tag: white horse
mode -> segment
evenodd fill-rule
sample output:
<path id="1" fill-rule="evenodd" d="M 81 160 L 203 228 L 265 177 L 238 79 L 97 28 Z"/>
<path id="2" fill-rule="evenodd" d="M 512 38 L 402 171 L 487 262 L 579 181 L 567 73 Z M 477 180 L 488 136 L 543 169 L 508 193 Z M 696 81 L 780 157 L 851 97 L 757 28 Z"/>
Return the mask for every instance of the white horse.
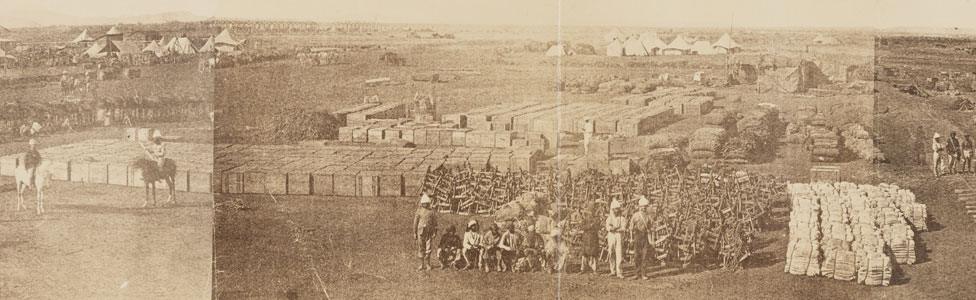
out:
<path id="1" fill-rule="evenodd" d="M 51 173 L 48 167 L 49 166 L 48 161 L 42 159 L 36 168 L 34 181 L 34 185 L 36 190 L 36 208 L 38 216 L 44 212 L 43 198 L 44 194 L 43 192 L 46 185 L 51 179 Z M 24 193 L 30 188 L 31 174 L 29 169 L 22 163 L 23 159 L 19 159 L 15 171 L 15 177 L 18 195 L 18 202 L 15 210 L 27 209 L 24 203 Z"/>

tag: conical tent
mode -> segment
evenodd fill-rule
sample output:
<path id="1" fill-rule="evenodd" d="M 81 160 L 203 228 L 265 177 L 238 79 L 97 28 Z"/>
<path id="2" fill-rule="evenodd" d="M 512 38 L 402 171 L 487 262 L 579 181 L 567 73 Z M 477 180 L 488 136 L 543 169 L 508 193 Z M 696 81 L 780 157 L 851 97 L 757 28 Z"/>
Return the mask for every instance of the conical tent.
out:
<path id="1" fill-rule="evenodd" d="M 214 45 L 215 47 L 215 40 L 213 36 L 210 36 L 206 41 L 204 45 L 200 47 L 197 51 L 201 53 L 213 52 L 214 51 L 215 51 Z"/>
<path id="2" fill-rule="evenodd" d="M 90 36 L 87 29 L 86 29 L 73 40 L 72 39 L 71 43 L 76 43 L 91 42 L 96 40 Z"/>
<path id="3" fill-rule="evenodd" d="M 624 46 L 620 41 L 615 39 L 607 46 L 607 51 L 606 49 L 607 56 L 623 56 L 624 54 Z"/>
<path id="4" fill-rule="evenodd" d="M 639 39 L 635 36 L 627 39 L 625 43 L 624 42 L 624 47 L 625 55 L 630 56 L 647 56 L 648 52 L 643 45 Z"/>
<path id="5" fill-rule="evenodd" d="M 551 47 L 546 51 L 545 55 L 550 57 L 557 56 L 563 56 L 568 54 L 565 49 L 564 45 L 560 44 L 556 44 Z"/>
<path id="6" fill-rule="evenodd" d="M 656 33 L 651 32 L 645 33 L 640 36 L 641 42 L 647 52 L 651 55 L 657 55 L 666 45 L 657 35 Z"/>
<path id="7" fill-rule="evenodd" d="M 103 57 L 107 54 L 101 51 L 104 48 L 105 44 L 103 43 L 93 43 L 88 49 L 83 52 L 83 54 L 89 57 L 94 58 L 98 58 Z"/>
<path id="8" fill-rule="evenodd" d="M 702 40 L 698 41 L 696 41 L 692 46 L 692 47 L 691 51 L 696 54 L 701 55 L 709 55 L 714 54 L 716 53 L 713 48 L 711 44 L 706 41 Z"/>
<path id="9" fill-rule="evenodd" d="M 182 37 L 177 39 L 174 46 L 171 50 L 173 53 L 180 54 L 195 54 L 196 52 L 193 46 L 191 41 L 186 37 Z"/>
<path id="10" fill-rule="evenodd" d="M 735 53 L 741 51 L 741 46 L 736 42 L 732 39 L 728 33 L 726 33 L 718 40 L 712 46 L 717 53 L 724 53 L 728 54 Z"/>
<path id="11" fill-rule="evenodd" d="M 687 54 L 691 50 L 691 46 L 687 40 L 684 36 L 679 35 L 669 44 L 664 48 L 662 53 L 665 55 L 680 55 Z"/>
<path id="12" fill-rule="evenodd" d="M 174 50 L 176 47 L 177 42 L 177 38 L 176 37 L 172 37 L 162 48 L 164 48 L 162 49 L 168 52 L 175 52 Z"/>
<path id="13" fill-rule="evenodd" d="M 105 35 L 118 35 L 123 33 L 115 26 L 112 26 L 110 30 L 105 33 Z"/>
<path id="14" fill-rule="evenodd" d="M 235 40 L 231 35 L 228 29 L 224 29 L 221 33 L 217 35 L 214 39 L 215 44 L 219 45 L 221 44 L 237 46 L 241 44 L 242 44 L 242 42 Z"/>
<path id="15" fill-rule="evenodd" d="M 155 41 L 151 41 L 142 51 L 143 52 L 150 52 L 159 57 L 165 56 L 165 52 L 159 44 Z"/>

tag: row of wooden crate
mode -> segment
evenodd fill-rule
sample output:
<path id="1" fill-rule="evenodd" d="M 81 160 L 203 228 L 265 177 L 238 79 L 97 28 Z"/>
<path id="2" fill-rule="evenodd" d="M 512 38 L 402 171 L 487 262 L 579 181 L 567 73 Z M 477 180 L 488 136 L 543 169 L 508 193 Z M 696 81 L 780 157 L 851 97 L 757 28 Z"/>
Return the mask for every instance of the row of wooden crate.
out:
<path id="1" fill-rule="evenodd" d="M 400 126 L 393 127 L 379 124 L 373 125 L 348 126 L 339 128 L 338 140 L 345 142 L 370 143 L 382 143 L 399 140 L 410 142 L 419 145 L 466 147 L 491 148 L 509 148 L 528 147 L 534 149 L 543 150 L 549 144 L 541 133 L 527 133 L 508 131 L 496 131 L 474 130 L 461 128 L 428 127 L 418 126 L 414 127 Z"/>
<path id="2" fill-rule="evenodd" d="M 416 196 L 420 195 L 424 177 L 427 172 L 378 172 L 374 171 L 329 173 L 284 173 L 271 171 L 267 172 L 239 172 L 229 171 L 220 173 L 215 188 L 217 193 L 238 194 L 304 195 L 338 196 L 349 197 L 389 197 Z"/>
<path id="3" fill-rule="evenodd" d="M 98 184 L 105 184 L 135 187 L 144 187 L 145 184 L 141 176 L 141 172 L 126 164 L 98 162 L 49 160 L 48 167 L 53 180 Z M 208 171 L 196 170 L 178 170 L 175 179 L 175 189 L 178 191 L 208 193 L 212 192 L 212 173 Z M 0 176 L 15 176 L 15 171 L 19 160 L 18 156 L 2 156 L 0 160 Z M 162 184 L 156 187 L 166 187 Z"/>
<path id="4" fill-rule="evenodd" d="M 594 134 L 612 134 L 624 136 L 634 136 L 652 133 L 664 125 L 661 121 L 669 119 L 673 112 L 669 107 L 651 107 L 635 108 L 631 106 L 589 102 L 561 104 L 552 103 L 542 104 L 503 104 L 484 109 L 477 109 L 467 113 L 458 115 L 452 122 L 474 130 L 512 131 L 521 132 L 538 132 L 553 141 L 558 132 L 584 133 L 586 119 L 593 123 Z"/>
<path id="5" fill-rule="evenodd" d="M 409 154 L 401 156 L 383 157 L 373 157 L 369 155 L 358 157 L 341 158 L 325 156 L 311 156 L 293 160 L 283 160 L 265 157 L 223 156 L 215 162 L 214 168 L 216 172 L 306 173 L 318 173 L 339 174 L 361 172 L 396 172 L 425 171 L 429 168 L 445 165 L 450 166 L 470 165 L 480 167 L 488 165 L 496 169 L 504 171 L 515 170 L 534 171 L 535 163 L 541 159 L 541 151 L 516 151 L 511 153 L 500 153 L 496 154 L 486 153 L 451 154 L 445 157 L 441 155 L 437 158 L 416 156 Z"/>

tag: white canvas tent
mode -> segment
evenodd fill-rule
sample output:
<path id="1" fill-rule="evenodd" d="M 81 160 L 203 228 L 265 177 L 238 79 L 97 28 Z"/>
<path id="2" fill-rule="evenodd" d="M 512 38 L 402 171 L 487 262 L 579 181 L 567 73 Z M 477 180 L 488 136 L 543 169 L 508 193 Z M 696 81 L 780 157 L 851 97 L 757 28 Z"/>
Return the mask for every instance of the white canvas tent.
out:
<path id="1" fill-rule="evenodd" d="M 230 33 L 228 29 L 224 29 L 221 33 L 217 35 L 214 39 L 215 44 L 219 45 L 222 44 L 236 46 L 240 46 L 244 41 L 238 41 L 233 38 Z"/>
<path id="2" fill-rule="evenodd" d="M 156 57 L 161 57 L 166 55 L 166 51 L 164 51 L 162 47 L 155 41 L 151 41 L 146 47 L 142 49 L 142 52 L 148 52 L 153 53 Z"/>
<path id="3" fill-rule="evenodd" d="M 732 39 L 728 33 L 726 33 L 717 41 L 712 45 L 716 53 L 725 54 L 729 54 L 736 53 L 742 50 L 740 45 Z"/>
<path id="4" fill-rule="evenodd" d="M 661 51 L 666 45 L 657 35 L 656 33 L 650 32 L 641 35 L 640 38 L 642 44 L 649 55 L 658 55 Z"/>
<path id="5" fill-rule="evenodd" d="M 624 44 L 624 55 L 631 56 L 647 56 L 648 52 L 643 45 L 637 36 L 633 36 L 628 38 Z"/>
<path id="6" fill-rule="evenodd" d="M 563 44 L 556 44 L 551 47 L 546 51 L 545 55 L 550 57 L 561 56 L 565 56 L 572 55 L 572 51 L 567 51 L 566 48 Z"/>
<path id="7" fill-rule="evenodd" d="M 83 53 L 83 55 L 93 58 L 98 58 L 103 57 L 107 55 L 107 53 L 102 52 L 102 48 L 103 48 L 105 44 L 101 43 L 94 43 L 88 48 Z"/>
<path id="8" fill-rule="evenodd" d="M 118 35 L 123 33 L 115 26 L 112 26 L 110 30 L 105 33 L 105 35 Z"/>
<path id="9" fill-rule="evenodd" d="M 607 46 L 607 51 L 606 49 L 607 56 L 612 56 L 616 57 L 623 56 L 624 54 L 624 45 L 620 41 L 615 39 Z"/>
<path id="10" fill-rule="evenodd" d="M 182 37 L 177 39 L 173 49 L 169 49 L 174 53 L 179 54 L 193 54 L 197 53 L 193 46 L 191 41 L 187 37 Z"/>
<path id="11" fill-rule="evenodd" d="M 213 36 L 210 36 L 206 41 L 204 45 L 200 47 L 197 51 L 201 53 L 215 52 L 215 40 Z"/>
<path id="12" fill-rule="evenodd" d="M 662 54 L 665 55 L 682 55 L 687 54 L 691 50 L 691 46 L 683 35 L 679 35 L 669 44 L 663 49 Z"/>
<path id="13" fill-rule="evenodd" d="M 694 43 L 691 48 L 691 52 L 695 54 L 702 55 L 709 55 L 716 54 L 712 45 L 708 42 L 703 40 L 699 40 Z"/>
<path id="14" fill-rule="evenodd" d="M 74 39 L 69 43 L 76 43 L 74 44 L 81 43 L 92 42 L 96 40 L 88 34 L 88 30 L 86 29 Z"/>

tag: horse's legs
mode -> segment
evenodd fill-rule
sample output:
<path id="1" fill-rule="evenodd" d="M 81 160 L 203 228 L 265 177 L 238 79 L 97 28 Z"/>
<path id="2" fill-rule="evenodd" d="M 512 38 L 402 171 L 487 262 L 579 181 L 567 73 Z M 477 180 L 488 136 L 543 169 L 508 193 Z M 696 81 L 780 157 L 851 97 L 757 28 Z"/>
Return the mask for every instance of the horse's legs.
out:
<path id="1" fill-rule="evenodd" d="M 44 210 L 43 205 L 43 191 L 42 187 L 39 185 L 37 187 L 37 192 L 36 196 L 37 196 L 36 202 L 36 206 L 37 214 L 40 215 L 42 214 Z"/>
<path id="2" fill-rule="evenodd" d="M 149 188 L 150 190 L 150 184 L 147 182 L 145 185 L 144 190 L 145 188 L 145 196 L 144 201 L 143 208 L 148 207 L 150 194 Z"/>
<path id="3" fill-rule="evenodd" d="M 167 182 L 168 192 L 169 190 L 168 202 L 175 204 L 176 203 L 175 188 L 175 178 L 171 177 L 167 177 L 166 182 Z"/>

